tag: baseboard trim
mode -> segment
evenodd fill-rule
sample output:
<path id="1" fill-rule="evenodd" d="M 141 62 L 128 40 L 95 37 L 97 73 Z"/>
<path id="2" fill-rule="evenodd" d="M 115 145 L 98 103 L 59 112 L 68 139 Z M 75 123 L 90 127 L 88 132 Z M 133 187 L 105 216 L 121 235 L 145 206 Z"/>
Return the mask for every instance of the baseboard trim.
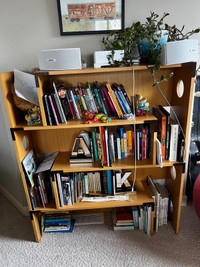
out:
<path id="1" fill-rule="evenodd" d="M 0 185 L 0 193 L 1 193 L 16 207 L 20 212 L 23 216 L 29 216 L 29 212 L 28 207 L 25 207 L 20 204 L 7 190 Z"/>

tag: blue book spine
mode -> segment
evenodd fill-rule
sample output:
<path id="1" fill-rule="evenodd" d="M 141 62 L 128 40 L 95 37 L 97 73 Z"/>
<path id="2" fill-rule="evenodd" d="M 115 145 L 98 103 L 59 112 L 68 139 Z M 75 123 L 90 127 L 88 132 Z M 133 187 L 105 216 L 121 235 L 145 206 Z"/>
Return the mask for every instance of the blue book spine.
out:
<path id="1" fill-rule="evenodd" d="M 129 113 L 129 109 L 128 109 L 124 100 L 120 92 L 118 90 L 118 94 L 121 101 L 124 107 L 126 112 Z"/>
<path id="2" fill-rule="evenodd" d="M 97 101 L 99 105 L 101 112 L 104 113 L 103 104 L 101 100 L 97 89 L 95 87 L 94 92 L 96 96 L 97 100 Z"/>
<path id="3" fill-rule="evenodd" d="M 108 195 L 112 195 L 113 194 L 112 185 L 112 179 L 111 170 L 107 170 L 106 173 L 107 171 L 107 185 Z"/>
<path id="4" fill-rule="evenodd" d="M 125 157 L 124 144 L 123 128 L 120 128 L 120 133 L 121 147 L 121 158 L 124 159 Z"/>
<path id="5" fill-rule="evenodd" d="M 49 224 L 64 223 L 69 223 L 70 218 L 64 218 L 60 219 L 45 219 L 44 222 L 45 224 Z"/>

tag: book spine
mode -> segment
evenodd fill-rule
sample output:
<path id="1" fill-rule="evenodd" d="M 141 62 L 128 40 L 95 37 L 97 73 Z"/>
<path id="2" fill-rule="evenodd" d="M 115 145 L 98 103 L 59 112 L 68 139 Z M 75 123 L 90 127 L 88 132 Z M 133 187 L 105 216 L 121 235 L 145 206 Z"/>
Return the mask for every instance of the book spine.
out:
<path id="1" fill-rule="evenodd" d="M 108 195 L 112 195 L 113 193 L 112 186 L 113 188 L 112 183 L 112 175 L 111 170 L 108 170 L 106 171 L 107 175 L 107 187 Z"/>
<path id="2" fill-rule="evenodd" d="M 142 130 L 142 160 L 145 160 L 146 158 L 146 132 L 144 128 Z"/>
<path id="3" fill-rule="evenodd" d="M 69 90 L 69 92 L 71 96 L 72 101 L 75 111 L 76 117 L 77 119 L 81 119 L 77 106 L 74 98 L 74 94 L 73 94 L 72 90 Z"/>
<path id="4" fill-rule="evenodd" d="M 121 141 L 120 137 L 117 137 L 117 153 L 118 159 L 121 159 Z"/>
<path id="5" fill-rule="evenodd" d="M 60 107 L 57 96 L 55 93 L 54 96 L 55 101 L 58 111 L 62 124 L 63 123 L 67 122 L 66 121 L 64 118 L 62 113 Z"/>
<path id="6" fill-rule="evenodd" d="M 108 131 L 107 127 L 104 128 L 105 138 L 105 145 L 106 151 L 107 165 L 108 166 L 110 167 L 111 166 L 110 163 L 110 156 L 109 158 L 110 153 L 109 148 L 108 135 Z"/>
<path id="7" fill-rule="evenodd" d="M 120 133 L 121 147 L 121 158 L 124 159 L 125 157 L 124 145 L 124 141 L 123 128 L 120 128 Z"/>
<path id="8" fill-rule="evenodd" d="M 55 82 L 53 82 L 53 86 L 57 101 L 61 114 L 62 120 L 63 118 L 63 123 L 67 123 L 67 122 L 63 108 L 61 103 L 57 88 L 56 87 Z"/>
<path id="9" fill-rule="evenodd" d="M 102 160 L 104 163 L 104 156 L 103 145 L 102 134 L 102 130 L 100 126 L 99 128 L 99 132 L 100 142 L 102 145 L 101 146 L 101 150 Z"/>
<path id="10" fill-rule="evenodd" d="M 130 157 L 132 154 L 133 156 L 132 149 L 132 132 L 130 129 L 128 132 L 128 147 Z"/>
<path id="11" fill-rule="evenodd" d="M 104 158 L 104 164 L 107 165 L 107 156 L 106 149 L 105 134 L 104 127 L 101 127 L 102 139 L 103 150 Z"/>
<path id="12" fill-rule="evenodd" d="M 126 159 L 128 155 L 127 154 L 127 143 L 126 132 L 123 132 L 124 148 L 125 157 Z"/>
<path id="13" fill-rule="evenodd" d="M 94 161 L 96 161 L 97 163 L 98 159 L 98 152 L 97 148 L 96 135 L 94 130 L 92 130 L 92 139 L 94 150 Z"/>
<path id="14" fill-rule="evenodd" d="M 59 114 L 57 105 L 55 100 L 55 96 L 54 93 L 51 93 L 51 98 L 53 103 L 54 109 L 55 110 L 58 121 L 60 124 L 62 122 Z"/>
<path id="15" fill-rule="evenodd" d="M 114 90 L 115 95 L 118 103 L 123 113 L 126 114 L 127 113 L 123 104 L 119 96 L 119 95 L 118 91 Z"/>
<path id="16" fill-rule="evenodd" d="M 99 90 L 101 91 L 101 94 L 104 105 L 108 116 L 111 116 L 111 112 L 107 101 L 106 97 L 104 93 L 104 90 L 103 89 Z"/>
<path id="17" fill-rule="evenodd" d="M 132 111 L 132 105 L 130 100 L 123 85 L 120 85 L 121 90 L 128 104 Z"/>
<path id="18" fill-rule="evenodd" d="M 54 108 L 53 102 L 51 97 L 53 96 L 49 95 L 49 97 L 48 95 L 49 99 L 53 113 L 55 119 L 56 125 L 59 125 L 58 119 Z"/>
<path id="19" fill-rule="evenodd" d="M 96 98 L 98 102 L 100 109 L 101 113 L 104 113 L 104 111 L 102 103 L 97 89 L 95 87 L 94 92 L 96 96 Z"/>
<path id="20" fill-rule="evenodd" d="M 93 95 L 91 88 L 89 83 L 87 83 L 88 87 L 88 90 L 87 88 L 89 98 L 91 101 L 94 112 L 94 113 L 98 113 L 98 112 L 95 101 Z"/>
<path id="21" fill-rule="evenodd" d="M 48 117 L 49 125 L 53 125 L 51 116 L 50 111 L 50 109 L 48 101 L 48 95 L 44 95 L 44 98 L 47 112 Z"/>
<path id="22" fill-rule="evenodd" d="M 112 111 L 113 115 L 117 115 L 116 111 L 110 97 L 106 88 L 103 89 L 108 102 Z"/>
<path id="23" fill-rule="evenodd" d="M 177 154 L 178 138 L 178 125 L 171 124 L 171 129 L 170 144 L 170 148 L 169 161 L 172 162 L 176 161 L 177 159 Z"/>
<path id="24" fill-rule="evenodd" d="M 69 106 L 72 116 L 73 119 L 76 118 L 76 114 L 73 103 L 71 97 L 70 93 L 66 90 L 66 95 Z"/>
<path id="25" fill-rule="evenodd" d="M 112 89 L 111 88 L 110 84 L 107 83 L 106 86 L 108 90 L 110 97 L 111 98 L 117 112 L 119 117 L 123 117 L 123 114 L 116 99 L 115 95 Z"/>
<path id="26" fill-rule="evenodd" d="M 165 159 L 166 143 L 166 117 L 162 117 L 161 126 L 161 145 L 162 153 L 162 157 L 163 161 Z"/>

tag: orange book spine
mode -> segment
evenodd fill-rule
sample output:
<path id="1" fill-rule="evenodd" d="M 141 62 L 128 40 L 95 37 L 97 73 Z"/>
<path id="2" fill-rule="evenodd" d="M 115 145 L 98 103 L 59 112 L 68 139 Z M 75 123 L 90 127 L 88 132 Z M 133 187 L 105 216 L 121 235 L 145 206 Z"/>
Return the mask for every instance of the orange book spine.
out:
<path id="1" fill-rule="evenodd" d="M 118 116 L 123 117 L 123 114 L 117 100 L 113 91 L 109 83 L 107 83 L 106 86 L 107 88 L 113 103 L 118 114 Z"/>

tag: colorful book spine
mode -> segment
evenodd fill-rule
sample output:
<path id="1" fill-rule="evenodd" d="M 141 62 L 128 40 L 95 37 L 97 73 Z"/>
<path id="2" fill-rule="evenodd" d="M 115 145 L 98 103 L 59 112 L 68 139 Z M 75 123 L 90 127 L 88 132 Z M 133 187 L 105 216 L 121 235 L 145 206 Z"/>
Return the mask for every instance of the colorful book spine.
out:
<path id="1" fill-rule="evenodd" d="M 142 128 L 142 158 L 143 160 L 146 159 L 146 133 L 145 128 Z"/>
<path id="2" fill-rule="evenodd" d="M 98 92 L 97 88 L 94 88 L 94 92 L 99 105 L 101 112 L 102 113 L 104 113 L 104 111 L 102 103 Z M 95 82 L 95 86 L 98 86 L 96 84 Z"/>
<path id="3" fill-rule="evenodd" d="M 129 155 L 132 156 L 133 155 L 132 144 L 132 132 L 130 129 L 128 132 L 128 145 Z"/>
<path id="4" fill-rule="evenodd" d="M 123 117 L 123 114 L 117 101 L 114 93 L 109 83 L 107 83 L 106 86 L 108 90 L 111 100 L 112 98 L 113 105 L 114 105 L 119 117 Z"/>
<path id="5" fill-rule="evenodd" d="M 102 131 L 101 127 L 99 127 L 99 131 L 100 143 L 103 144 L 102 135 Z M 101 150 L 102 160 L 104 163 L 104 154 L 103 145 L 101 145 Z"/>
<path id="6" fill-rule="evenodd" d="M 76 118 L 76 114 L 75 110 L 71 97 L 70 93 L 66 90 L 66 95 L 69 106 L 72 116 L 73 119 Z"/>
<path id="7" fill-rule="evenodd" d="M 59 124 L 60 123 L 62 122 L 59 114 L 57 105 L 55 99 L 54 93 L 51 93 L 51 98 L 53 103 L 54 109 L 56 113 Z"/>
<path id="8" fill-rule="evenodd" d="M 98 113 L 98 112 L 95 101 L 93 95 L 93 91 L 92 93 L 91 87 L 89 83 L 87 83 L 88 88 L 87 89 L 88 95 L 92 105 L 92 110 L 93 108 L 94 113 Z"/>
<path id="9" fill-rule="evenodd" d="M 106 88 L 102 89 L 104 90 L 104 93 L 106 97 L 110 107 L 112 111 L 113 115 L 117 115 L 115 108 L 112 102 L 110 97 Z"/>
<path id="10" fill-rule="evenodd" d="M 112 177 L 112 175 L 111 170 L 107 170 L 106 172 L 107 176 L 107 187 L 108 195 L 112 195 L 113 193 Z"/>
<path id="11" fill-rule="evenodd" d="M 132 111 L 132 105 L 130 100 L 123 85 L 121 83 L 120 88 L 130 108 Z"/>
<path id="12" fill-rule="evenodd" d="M 130 156 L 129 141 L 129 131 L 126 131 L 126 137 L 127 151 L 127 156 Z"/>

